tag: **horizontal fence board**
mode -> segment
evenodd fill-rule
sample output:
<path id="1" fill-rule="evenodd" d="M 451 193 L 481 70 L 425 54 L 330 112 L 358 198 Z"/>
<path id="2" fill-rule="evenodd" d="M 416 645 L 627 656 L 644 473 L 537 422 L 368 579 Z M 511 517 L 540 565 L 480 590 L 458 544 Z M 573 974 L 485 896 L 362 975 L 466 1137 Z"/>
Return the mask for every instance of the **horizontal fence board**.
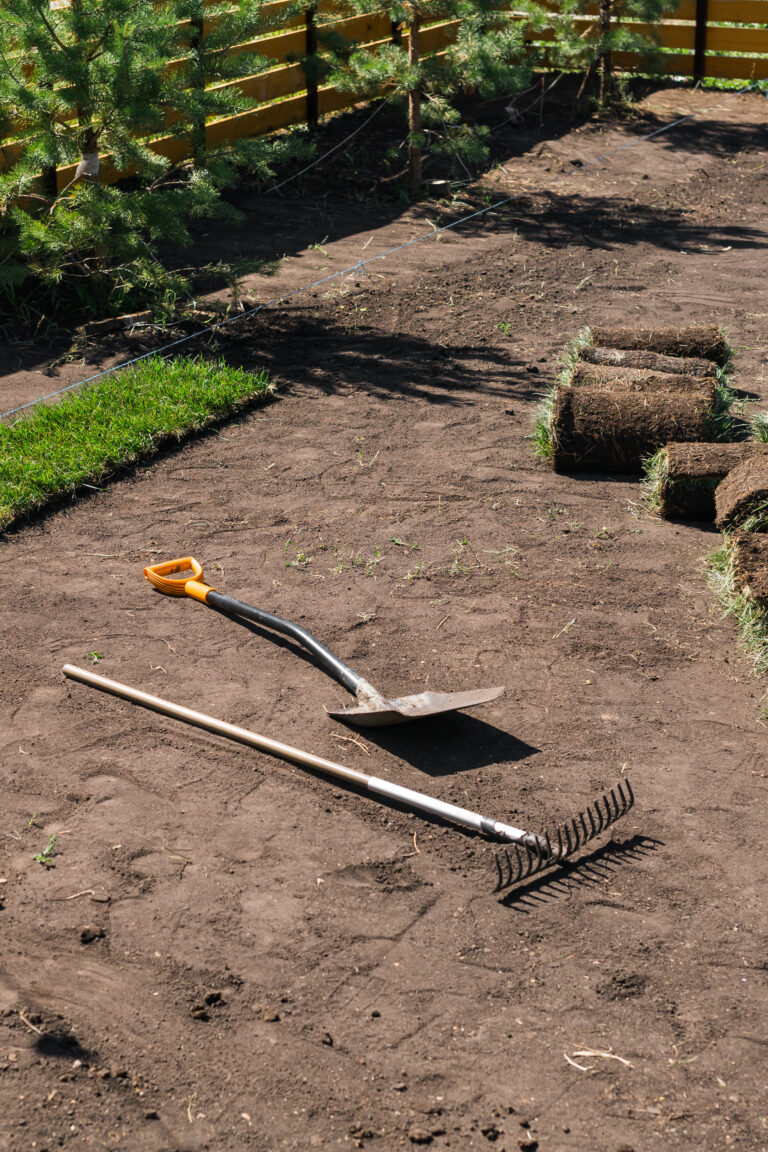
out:
<path id="1" fill-rule="evenodd" d="M 752 55 L 768 53 L 768 27 L 760 29 L 750 28 L 730 28 L 709 26 L 707 30 L 706 45 L 706 52 L 745 53 Z"/>
<path id="2" fill-rule="evenodd" d="M 709 0 L 707 17 L 709 23 L 716 22 L 735 23 L 739 22 L 752 23 L 768 23 L 768 0 Z M 669 19 L 696 21 L 696 0 L 682 0 L 677 9 L 670 15 Z"/>
<path id="3" fill-rule="evenodd" d="M 321 43 L 324 34 L 330 32 L 343 36 L 347 39 L 362 42 L 389 36 L 391 28 L 391 21 L 389 16 L 385 11 L 351 18 L 330 20 L 316 23 L 317 36 Z"/>
<path id="4" fill-rule="evenodd" d="M 706 76 L 711 78 L 742 80 L 746 83 L 768 79 L 768 59 L 720 56 L 707 56 L 706 69 Z"/>
<path id="5" fill-rule="evenodd" d="M 295 8 L 294 0 L 272 0 L 262 8 L 265 25 L 279 30 L 209 55 L 214 89 L 236 88 L 258 105 L 249 111 L 211 121 L 206 128 L 206 140 L 210 147 L 303 123 L 307 115 L 306 75 L 298 59 L 306 55 L 306 12 Z M 721 79 L 752 81 L 768 78 L 768 39 L 768 0 L 709 0 L 706 52 L 706 76 Z M 655 74 L 689 76 L 693 74 L 696 0 L 683 0 L 671 18 L 654 27 L 629 21 L 623 26 L 643 34 L 655 33 L 666 51 L 654 54 L 650 66 Z M 321 45 L 324 32 L 342 36 L 370 52 L 391 40 L 390 14 L 382 10 L 351 16 L 342 11 L 342 0 L 320 0 L 315 15 L 316 32 Z M 237 79 L 215 81 L 215 58 L 250 53 L 277 63 L 261 73 Z M 420 28 L 420 52 L 439 57 L 457 38 L 460 20 L 440 20 L 432 13 L 432 23 Z M 172 163 L 182 162 L 192 154 L 190 133 L 160 135 L 148 145 Z M 355 106 L 364 98 L 324 84 L 318 91 L 318 110 L 321 115 Z M 649 71 L 649 60 L 636 53 L 614 52 L 613 59 L 617 67 L 626 71 Z M 0 171 L 12 165 L 23 152 L 23 141 L 11 139 L 0 147 Z M 595 21 L 599 5 L 591 0 L 572 21 L 577 30 L 586 31 Z M 109 157 L 102 158 L 101 180 L 108 184 L 128 174 L 115 169 Z M 58 185 L 61 190 L 74 178 L 75 163 L 58 170 Z M 557 41 L 557 27 L 533 35 L 531 41 L 544 44 Z M 167 66 L 170 73 L 185 69 L 187 62 L 178 59 Z M 69 0 L 52 0 L 53 10 L 69 8 Z M 737 22 L 762 24 L 757 28 L 732 26 Z M 220 0 L 203 0 L 203 8 L 213 8 Z M 507 7 L 512 19 L 524 19 L 524 15 Z M 557 0 L 547 0 L 547 6 L 556 15 Z M 407 27 L 402 27 L 402 45 L 408 45 Z M 170 111 L 163 132 L 176 116 Z M 717 26 L 730 21 L 731 27 Z"/>
<path id="6" fill-rule="evenodd" d="M 695 30 L 693 26 L 684 24 L 676 25 L 664 25 L 662 30 L 657 26 L 626 22 L 623 27 L 632 32 L 651 37 L 656 41 L 656 46 L 679 50 L 694 50 Z M 531 38 L 531 43 L 557 43 L 559 33 L 557 29 L 548 29 L 540 33 L 534 33 Z M 596 27 L 596 22 L 582 18 L 577 18 L 571 22 L 578 31 L 585 31 L 591 26 Z M 649 51 L 654 51 L 652 46 Z"/>
<path id="7" fill-rule="evenodd" d="M 750 59 L 742 57 L 714 56 L 707 56 L 706 65 L 706 75 L 711 78 L 742 80 L 747 83 L 768 78 L 768 59 Z M 690 54 L 665 53 L 654 59 L 654 74 L 689 76 L 693 75 L 694 55 Z M 628 71 L 643 71 L 643 61 L 636 54 L 618 52 L 613 54 L 614 62 L 620 67 Z"/>

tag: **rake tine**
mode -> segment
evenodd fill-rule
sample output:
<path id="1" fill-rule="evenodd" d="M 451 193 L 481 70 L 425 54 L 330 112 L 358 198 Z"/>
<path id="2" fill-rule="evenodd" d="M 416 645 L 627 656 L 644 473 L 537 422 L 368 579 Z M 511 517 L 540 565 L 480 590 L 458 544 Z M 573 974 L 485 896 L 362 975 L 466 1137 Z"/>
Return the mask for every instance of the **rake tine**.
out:
<path id="1" fill-rule="evenodd" d="M 614 814 L 614 819 L 618 819 L 620 814 L 619 805 L 614 788 L 611 788 L 610 796 L 613 802 L 615 811 Z"/>
<path id="2" fill-rule="evenodd" d="M 628 778 L 603 794 L 576 815 L 555 828 L 551 837 L 549 831 L 534 840 L 534 849 L 527 841 L 524 845 L 525 851 L 524 859 L 518 845 L 514 847 L 517 867 L 513 865 L 509 851 L 505 851 L 507 874 L 505 878 L 500 862 L 496 860 L 498 879 L 496 891 L 509 887 L 546 869 L 558 866 L 625 815 L 634 805 L 635 797 Z"/>
<path id="3" fill-rule="evenodd" d="M 612 822 L 612 817 L 611 812 L 610 805 L 607 794 L 605 792 L 602 797 L 603 802 L 605 807 L 606 818 L 606 822 L 604 826 L 607 828 Z"/>
<path id="4" fill-rule="evenodd" d="M 589 841 L 590 837 L 589 833 L 587 829 L 585 816 L 583 812 L 579 812 L 579 817 L 582 833 L 583 831 L 583 839 L 582 843 L 586 843 Z"/>

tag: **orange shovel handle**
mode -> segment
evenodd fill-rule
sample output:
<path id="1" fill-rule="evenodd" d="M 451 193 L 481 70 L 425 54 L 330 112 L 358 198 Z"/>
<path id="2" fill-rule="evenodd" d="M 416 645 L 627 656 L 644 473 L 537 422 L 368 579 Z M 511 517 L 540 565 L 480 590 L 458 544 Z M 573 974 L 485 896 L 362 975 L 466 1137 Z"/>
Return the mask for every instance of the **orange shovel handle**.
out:
<path id="1" fill-rule="evenodd" d="M 176 596 L 186 595 L 205 603 L 209 592 L 214 589 L 203 581 L 203 568 L 193 557 L 184 557 L 144 568 L 144 575 L 152 585 L 164 594 Z"/>

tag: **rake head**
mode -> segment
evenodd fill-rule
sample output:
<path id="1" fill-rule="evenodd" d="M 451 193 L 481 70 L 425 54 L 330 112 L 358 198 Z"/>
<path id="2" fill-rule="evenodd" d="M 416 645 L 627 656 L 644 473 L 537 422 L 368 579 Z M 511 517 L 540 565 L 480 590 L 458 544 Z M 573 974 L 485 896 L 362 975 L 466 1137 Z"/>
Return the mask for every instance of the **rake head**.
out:
<path id="1" fill-rule="evenodd" d="M 515 845 L 495 855 L 498 876 L 495 891 L 500 891 L 550 868 L 557 867 L 626 814 L 634 804 L 634 796 L 630 782 L 626 779 L 600 797 L 575 817 L 556 828 L 552 836 L 546 833 L 540 838 L 547 848 L 539 848 L 538 841 L 533 849 L 526 843 L 522 849 Z"/>

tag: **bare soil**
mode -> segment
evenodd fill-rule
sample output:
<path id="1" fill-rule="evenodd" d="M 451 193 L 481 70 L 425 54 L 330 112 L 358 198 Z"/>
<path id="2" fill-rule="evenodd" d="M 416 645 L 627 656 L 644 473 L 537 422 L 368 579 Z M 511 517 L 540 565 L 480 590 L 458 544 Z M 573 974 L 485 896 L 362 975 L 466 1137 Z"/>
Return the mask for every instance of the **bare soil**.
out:
<path id="1" fill-rule="evenodd" d="M 539 393 L 553 380 L 561 347 L 585 323 L 646 327 L 723 322 L 737 350 L 736 386 L 766 399 L 768 155 L 765 99 L 668 90 L 654 93 L 626 124 L 544 124 L 545 137 L 521 142 L 484 182 L 494 197 L 543 186 L 491 216 L 232 326 L 218 350 L 242 363 L 267 366 L 282 386 L 276 401 L 3 538 L 0 894 L 0 1151 L 112 1148 L 170 1151 L 338 1147 L 633 1152 L 767 1147 L 766 727 L 757 682 L 706 586 L 702 558 L 720 539 L 711 526 L 673 524 L 645 514 L 632 478 L 557 474 L 534 457 L 528 438 Z M 60 666 L 96 661 L 99 672 L 358 768 L 536 829 L 555 823 L 628 774 L 638 803 L 606 843 L 576 866 L 494 896 L 491 843 L 382 805 L 269 758 L 63 680 Z M 160 597 L 141 576 L 144 563 L 193 553 L 219 589 L 303 623 L 386 692 L 507 685 L 504 697 L 470 714 L 356 736 L 324 715 L 346 695 L 293 646 L 223 618 L 196 602 Z M 265 300 L 417 235 L 441 205 L 404 208 L 377 227 L 373 206 L 323 201 L 312 224 L 288 198 L 234 240 L 257 247 L 279 213 L 323 248 L 298 248 L 273 280 L 248 283 Z M 3 408 L 56 387 L 136 346 L 123 336 L 45 377 L 46 349 L 26 348 L 0 382 Z M 587 168 L 584 163 L 692 110 L 699 117 Z M 54 835 L 50 868 L 38 862 Z"/>

